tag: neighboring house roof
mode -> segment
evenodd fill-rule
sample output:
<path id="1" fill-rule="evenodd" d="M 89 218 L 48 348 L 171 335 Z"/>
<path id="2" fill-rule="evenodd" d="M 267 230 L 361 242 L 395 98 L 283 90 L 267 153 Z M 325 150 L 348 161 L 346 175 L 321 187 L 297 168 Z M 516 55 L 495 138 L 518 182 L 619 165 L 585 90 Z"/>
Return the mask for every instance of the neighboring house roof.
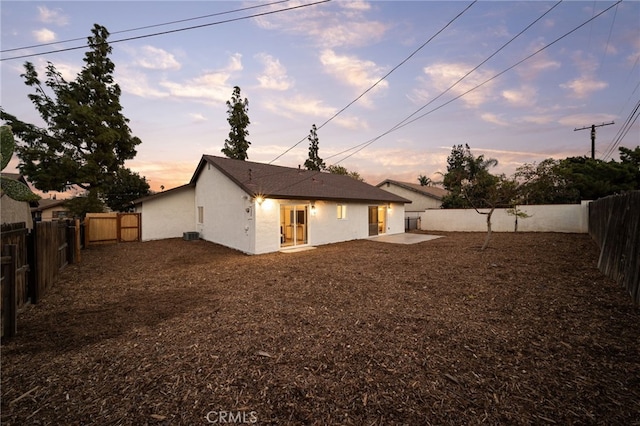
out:
<path id="1" fill-rule="evenodd" d="M 442 200 L 443 197 L 449 194 L 449 191 L 444 189 L 432 186 L 422 186 L 419 184 L 415 184 L 387 179 L 375 186 L 382 187 L 384 184 L 389 183 L 423 195 L 433 198 L 437 200 Z"/>
<path id="2" fill-rule="evenodd" d="M 37 207 L 32 207 L 31 210 L 33 212 L 44 211 L 44 210 L 60 206 L 68 200 L 65 199 L 42 199 L 37 201 Z"/>
<path id="3" fill-rule="evenodd" d="M 188 184 L 182 185 L 174 188 L 163 191 L 147 196 L 136 199 L 131 202 L 133 205 L 141 203 L 143 201 L 147 201 L 161 197 L 169 194 L 173 194 L 189 188 L 194 188 L 196 184 Z"/>
<path id="4" fill-rule="evenodd" d="M 411 203 L 411 201 L 348 176 L 297 168 L 293 168 L 207 155 L 204 154 L 190 182 L 194 186 L 200 173 L 207 164 L 213 166 L 225 175 L 251 196 L 262 196 L 270 198 L 346 201 L 379 202 Z"/>
<path id="5" fill-rule="evenodd" d="M 2 176 L 6 177 L 10 179 L 19 181 L 25 184 L 27 184 L 27 182 L 25 178 L 21 174 L 15 173 L 6 173 L 2 172 Z"/>

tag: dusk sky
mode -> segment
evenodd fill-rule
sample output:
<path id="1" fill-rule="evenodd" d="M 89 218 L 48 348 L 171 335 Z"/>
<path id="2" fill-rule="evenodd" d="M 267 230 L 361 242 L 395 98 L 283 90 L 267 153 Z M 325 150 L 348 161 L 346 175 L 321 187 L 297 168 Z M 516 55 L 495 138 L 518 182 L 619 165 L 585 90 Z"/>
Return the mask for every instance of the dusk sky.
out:
<path id="1" fill-rule="evenodd" d="M 590 131 L 573 129 L 612 121 L 616 124 L 597 128 L 596 158 L 619 160 L 617 146 L 636 147 L 640 142 L 640 122 L 636 123 L 621 141 L 616 137 L 640 100 L 640 2 L 578 1 L 551 2 L 543 1 L 443 1 L 291 1 L 282 2 L 154 1 L 39 1 L 1 1 L 1 105 L 7 112 L 33 124 L 43 124 L 27 96 L 31 92 L 20 76 L 25 61 L 34 62 L 43 80 L 46 61 L 52 62 L 67 80 L 73 80 L 82 67 L 87 38 L 95 22 L 109 29 L 116 80 L 122 89 L 121 103 L 133 134 L 142 140 L 137 156 L 125 165 L 147 178 L 153 190 L 168 189 L 188 183 L 202 154 L 219 155 L 229 131 L 226 103 L 237 84 L 249 102 L 249 160 L 294 167 L 303 164 L 308 154 L 307 136 L 313 123 L 319 127 L 320 156 L 329 164 L 338 164 L 357 172 L 373 185 L 387 178 L 416 183 L 420 173 L 438 180 L 453 145 L 469 143 L 473 153 L 498 159 L 500 165 L 493 170 L 511 175 L 520 164 L 591 154 Z M 186 30 L 117 42 L 121 40 L 180 29 Z M 395 131 L 386 133 L 409 117 L 412 122 Z M 450 87 L 493 54 L 489 60 L 447 91 Z M 375 87 L 335 117 L 337 113 L 377 83 Z M 570 32 L 608 8 L 606 12 L 571 33 Z M 46 53 L 76 47 L 81 49 Z"/>

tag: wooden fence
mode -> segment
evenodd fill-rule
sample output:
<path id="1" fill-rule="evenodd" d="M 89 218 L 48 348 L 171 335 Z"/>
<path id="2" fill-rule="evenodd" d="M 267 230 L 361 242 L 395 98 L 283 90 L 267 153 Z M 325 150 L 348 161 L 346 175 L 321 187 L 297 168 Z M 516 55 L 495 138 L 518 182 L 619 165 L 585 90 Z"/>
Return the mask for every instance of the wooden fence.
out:
<path id="1" fill-rule="evenodd" d="M 21 222 L 10 224 L 3 224 L 1 228 L 1 246 L 4 254 L 6 246 L 16 246 L 16 256 L 15 299 L 18 306 L 24 305 L 29 298 L 29 281 L 32 277 L 32 271 L 29 265 L 29 249 L 31 245 L 31 236 L 25 222 Z M 5 298 L 3 292 L 3 299 Z"/>
<path id="2" fill-rule="evenodd" d="M 74 263 L 74 258 L 79 250 L 76 246 L 77 242 L 76 233 L 76 226 L 70 227 L 66 221 L 45 221 L 43 222 L 36 222 L 34 226 L 35 280 L 31 297 L 33 303 L 37 303 L 52 287 L 57 279 L 59 273 L 64 267 L 70 263 Z"/>
<path id="3" fill-rule="evenodd" d="M 16 311 L 28 303 L 37 303 L 55 283 L 59 273 L 67 264 L 78 262 L 80 257 L 79 221 L 72 222 L 60 221 L 34 222 L 34 228 L 30 233 L 24 223 L 2 225 L 2 288 L 1 325 L 2 336 L 13 336 L 16 332 Z"/>
<path id="4" fill-rule="evenodd" d="M 635 305 L 640 306 L 640 191 L 633 191 L 624 194 L 611 196 L 594 201 L 590 204 L 589 215 L 589 232 L 601 249 L 598 266 L 601 271 L 627 289 Z"/>
<path id="5" fill-rule="evenodd" d="M 89 246 L 97 244 L 124 242 L 132 242 L 141 240 L 141 213 L 93 213 L 86 215 L 85 222 L 85 246 Z"/>

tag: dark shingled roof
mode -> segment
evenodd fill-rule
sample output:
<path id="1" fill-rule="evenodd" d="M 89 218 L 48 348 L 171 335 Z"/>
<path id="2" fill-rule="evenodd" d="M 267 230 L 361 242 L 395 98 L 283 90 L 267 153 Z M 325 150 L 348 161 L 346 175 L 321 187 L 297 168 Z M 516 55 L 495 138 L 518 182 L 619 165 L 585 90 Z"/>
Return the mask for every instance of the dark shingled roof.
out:
<path id="1" fill-rule="evenodd" d="M 215 167 L 251 196 L 261 196 L 279 199 L 295 199 L 347 201 L 410 203 L 411 201 L 376 187 L 347 176 L 296 168 L 285 167 L 261 163 L 231 159 L 217 156 L 204 155 L 201 160 L 191 180 L 194 185 L 200 173 L 207 164 Z"/>
<path id="2" fill-rule="evenodd" d="M 131 204 L 135 205 L 140 203 L 143 201 L 148 201 L 153 199 L 162 197 L 168 194 L 174 194 L 183 190 L 188 189 L 193 189 L 195 186 L 195 184 L 186 184 L 177 187 L 159 192 L 143 197 L 131 201 Z"/>
<path id="3" fill-rule="evenodd" d="M 377 187 L 383 187 L 387 183 L 393 184 L 411 191 L 433 198 L 437 200 L 442 200 L 443 197 L 449 194 L 449 191 L 445 189 L 432 186 L 423 186 L 416 184 L 406 182 L 402 182 L 389 179 L 387 179 L 377 185 Z"/>

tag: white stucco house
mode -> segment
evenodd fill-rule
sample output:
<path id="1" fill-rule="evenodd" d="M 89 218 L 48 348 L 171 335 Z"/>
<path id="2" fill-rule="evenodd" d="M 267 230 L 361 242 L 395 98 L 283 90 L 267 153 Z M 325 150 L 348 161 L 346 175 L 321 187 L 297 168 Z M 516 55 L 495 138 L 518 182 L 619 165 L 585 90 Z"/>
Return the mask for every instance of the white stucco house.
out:
<path id="1" fill-rule="evenodd" d="M 441 208 L 442 202 L 442 198 L 450 192 L 440 187 L 415 184 L 387 179 L 377 185 L 377 187 L 407 199 L 411 200 L 411 204 L 406 207 L 406 212 L 422 212 L 428 209 L 437 209 Z"/>
<path id="2" fill-rule="evenodd" d="M 141 213 L 142 241 L 169 238 L 182 237 L 185 232 L 197 232 L 201 239 L 227 246 L 249 254 L 260 254 L 304 246 L 312 246 L 363 238 L 383 234 L 404 233 L 404 209 L 409 200 L 347 176 L 213 156 L 204 154 L 188 184 L 134 201 L 135 211 Z"/>

